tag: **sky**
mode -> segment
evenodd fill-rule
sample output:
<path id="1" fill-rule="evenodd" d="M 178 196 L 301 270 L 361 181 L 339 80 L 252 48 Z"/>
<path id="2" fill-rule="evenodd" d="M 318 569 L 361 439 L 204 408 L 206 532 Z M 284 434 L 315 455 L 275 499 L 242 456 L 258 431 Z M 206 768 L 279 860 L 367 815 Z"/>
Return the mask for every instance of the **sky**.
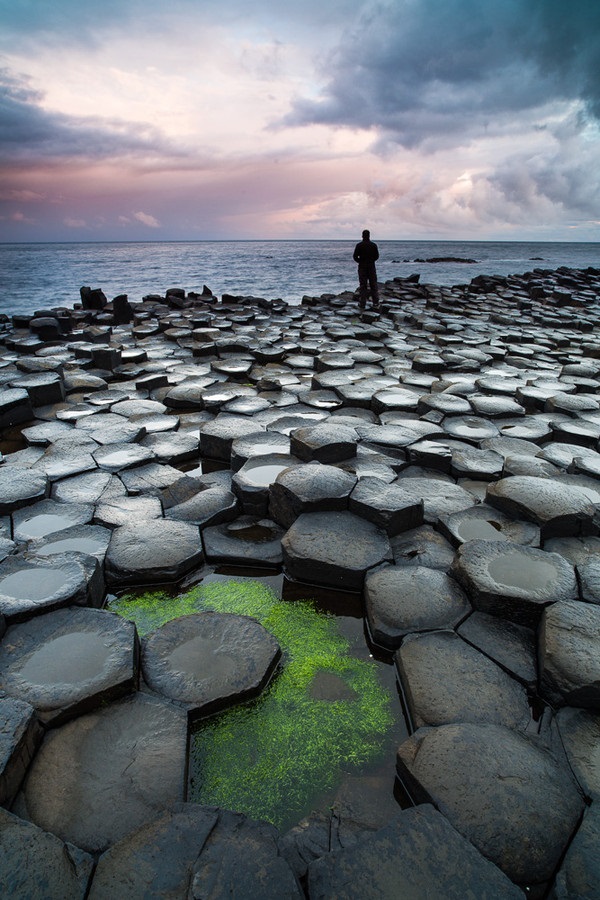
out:
<path id="1" fill-rule="evenodd" d="M 294 0 L 104 0 L 100 3 L 65 0 L 0 0 L 0 241 L 200 240 L 211 239 L 357 239 L 365 226 L 379 239 L 551 240 L 600 241 L 600 3 L 596 0 Z"/>

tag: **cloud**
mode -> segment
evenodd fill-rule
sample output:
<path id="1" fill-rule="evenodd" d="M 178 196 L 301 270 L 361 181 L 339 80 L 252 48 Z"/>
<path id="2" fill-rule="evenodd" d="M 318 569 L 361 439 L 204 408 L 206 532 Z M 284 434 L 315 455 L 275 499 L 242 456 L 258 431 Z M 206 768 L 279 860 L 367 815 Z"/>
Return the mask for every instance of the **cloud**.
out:
<path id="1" fill-rule="evenodd" d="M 28 77 L 16 75 L 5 68 L 0 73 L 0 162 L 7 163 L 57 158 L 62 159 L 78 158 L 101 159 L 134 155 L 152 157 L 161 155 L 182 156 L 182 151 L 174 147 L 152 126 L 109 118 L 67 116 L 61 113 L 47 110 L 42 106 L 43 94 L 31 88 Z"/>
<path id="2" fill-rule="evenodd" d="M 345 32 L 336 51 L 323 61 L 322 72 L 325 83 L 319 98 L 299 97 L 284 124 L 320 123 L 379 129 L 404 147 L 429 146 L 433 151 L 441 146 L 459 146 L 517 120 L 531 124 L 538 111 L 543 122 L 552 104 L 580 101 L 589 116 L 600 117 L 600 5 L 594 0 L 573 0 L 568 9 L 558 0 L 404 0 L 389 0 L 365 7 L 356 25 Z"/>
<path id="3" fill-rule="evenodd" d="M 133 218 L 141 223 L 146 226 L 152 228 L 156 228 L 160 227 L 159 221 L 153 216 L 142 211 L 133 213 Z"/>

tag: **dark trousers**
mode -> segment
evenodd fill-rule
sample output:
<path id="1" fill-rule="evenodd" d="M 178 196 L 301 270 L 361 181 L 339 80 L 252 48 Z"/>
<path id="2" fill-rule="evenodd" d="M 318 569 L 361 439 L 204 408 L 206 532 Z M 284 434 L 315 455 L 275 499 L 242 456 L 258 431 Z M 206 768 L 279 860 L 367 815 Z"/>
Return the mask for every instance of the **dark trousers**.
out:
<path id="1" fill-rule="evenodd" d="M 370 287 L 372 301 L 374 306 L 379 305 L 379 297 L 377 281 L 376 267 L 374 263 L 364 265 L 358 265 L 358 272 L 360 291 L 360 306 L 366 306 L 368 296 Z"/>

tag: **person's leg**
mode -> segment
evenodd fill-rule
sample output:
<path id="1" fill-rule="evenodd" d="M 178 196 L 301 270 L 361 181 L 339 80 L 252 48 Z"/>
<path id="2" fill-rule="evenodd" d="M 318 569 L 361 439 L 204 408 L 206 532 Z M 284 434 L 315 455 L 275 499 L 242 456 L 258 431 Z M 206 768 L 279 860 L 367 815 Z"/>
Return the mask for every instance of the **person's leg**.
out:
<path id="1" fill-rule="evenodd" d="M 368 296 L 368 271 L 359 265 L 358 271 L 360 292 L 360 297 L 359 304 L 361 308 L 365 308 Z"/>
<path id="2" fill-rule="evenodd" d="M 370 268 L 369 275 L 369 280 L 372 302 L 374 307 L 379 307 L 379 296 L 377 278 L 376 269 L 374 265 Z"/>

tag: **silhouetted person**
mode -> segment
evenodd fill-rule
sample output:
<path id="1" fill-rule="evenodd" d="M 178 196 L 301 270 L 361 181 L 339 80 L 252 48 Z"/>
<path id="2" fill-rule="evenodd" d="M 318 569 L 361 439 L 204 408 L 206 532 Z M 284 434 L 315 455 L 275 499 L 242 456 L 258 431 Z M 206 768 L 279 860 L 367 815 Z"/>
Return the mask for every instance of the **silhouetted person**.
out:
<path id="1" fill-rule="evenodd" d="M 353 256 L 354 261 L 358 263 L 358 273 L 360 289 L 360 298 L 359 305 L 361 309 L 365 309 L 370 286 L 371 296 L 373 307 L 378 309 L 379 303 L 379 297 L 375 262 L 379 259 L 378 245 L 370 240 L 370 230 L 362 230 L 362 241 L 356 245 Z"/>

